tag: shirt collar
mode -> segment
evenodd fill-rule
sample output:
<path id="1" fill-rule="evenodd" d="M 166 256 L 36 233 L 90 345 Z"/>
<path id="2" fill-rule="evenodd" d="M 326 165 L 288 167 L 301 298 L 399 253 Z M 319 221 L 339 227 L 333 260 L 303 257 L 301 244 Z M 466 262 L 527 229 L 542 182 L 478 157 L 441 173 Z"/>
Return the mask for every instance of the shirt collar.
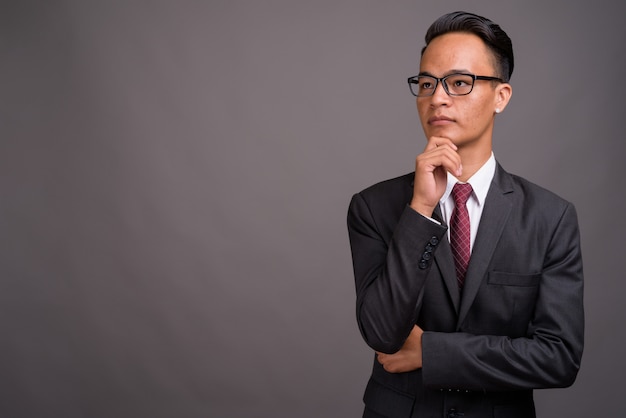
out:
<path id="1" fill-rule="evenodd" d="M 483 205 L 485 200 L 492 180 L 495 174 L 496 164 L 495 157 L 492 151 L 490 158 L 486 162 L 467 182 L 471 184 L 473 191 L 471 196 L 474 196 L 479 206 Z M 441 205 L 448 199 L 455 184 L 461 181 L 448 172 L 447 175 L 447 188 L 440 200 Z"/>

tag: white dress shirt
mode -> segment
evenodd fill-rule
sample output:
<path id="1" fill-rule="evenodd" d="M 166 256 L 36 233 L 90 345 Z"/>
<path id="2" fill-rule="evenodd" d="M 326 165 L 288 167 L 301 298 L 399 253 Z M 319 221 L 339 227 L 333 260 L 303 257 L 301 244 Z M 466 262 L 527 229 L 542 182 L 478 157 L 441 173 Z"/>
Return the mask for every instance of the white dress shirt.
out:
<path id="1" fill-rule="evenodd" d="M 470 251 L 472 251 L 488 191 L 495 173 L 496 163 L 493 152 L 487 161 L 472 177 L 468 179 L 467 183 L 471 184 L 473 190 L 466 204 L 468 210 L 470 221 Z M 452 189 L 457 182 L 461 182 L 455 177 L 448 172 L 448 180 L 446 190 L 440 200 L 440 206 L 443 218 L 448 226 L 449 225 L 452 212 L 455 206 L 453 198 L 451 194 Z M 448 240 L 450 237 L 450 229 L 448 229 Z"/>

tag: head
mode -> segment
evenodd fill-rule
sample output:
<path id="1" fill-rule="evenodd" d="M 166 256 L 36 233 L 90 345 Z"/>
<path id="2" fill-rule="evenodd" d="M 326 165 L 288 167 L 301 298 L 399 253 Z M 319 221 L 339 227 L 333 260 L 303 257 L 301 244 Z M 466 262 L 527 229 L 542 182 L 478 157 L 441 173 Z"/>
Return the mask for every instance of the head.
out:
<path id="1" fill-rule="evenodd" d="M 417 97 L 417 108 L 427 138 L 438 136 L 450 138 L 458 147 L 475 146 L 484 153 L 491 152 L 491 138 L 495 115 L 504 110 L 510 98 L 512 91 L 509 81 L 513 68 L 513 53 L 510 39 L 499 26 L 487 19 L 470 13 L 454 12 L 443 16 L 433 23 L 426 33 L 426 45 L 422 51 L 419 76 L 431 76 L 432 83 L 426 82 L 425 87 L 435 86 L 431 96 Z M 453 86 L 453 78 L 447 79 L 447 90 L 443 85 L 442 78 L 455 73 L 464 73 L 476 76 L 470 93 L 462 95 L 454 95 Z M 458 85 L 463 86 L 465 82 L 459 81 Z"/>
<path id="2" fill-rule="evenodd" d="M 471 13 L 459 11 L 443 15 L 432 24 L 425 35 L 426 46 L 422 49 L 422 55 L 432 40 L 447 33 L 456 32 L 469 33 L 477 36 L 481 39 L 492 54 L 493 64 L 497 77 L 508 83 L 510 80 L 514 66 L 514 58 L 511 38 L 501 29 L 499 25 L 484 17 Z"/>

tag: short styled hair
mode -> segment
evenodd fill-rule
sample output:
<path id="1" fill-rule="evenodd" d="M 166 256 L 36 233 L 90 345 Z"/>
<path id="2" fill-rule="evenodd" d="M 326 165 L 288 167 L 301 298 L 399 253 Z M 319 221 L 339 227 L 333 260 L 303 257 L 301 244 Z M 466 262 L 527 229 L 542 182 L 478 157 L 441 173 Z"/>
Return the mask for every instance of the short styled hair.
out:
<path id="1" fill-rule="evenodd" d="M 506 82 L 509 82 L 514 68 L 514 60 L 512 44 L 511 40 L 504 30 L 497 24 L 486 18 L 472 13 L 457 11 L 442 16 L 433 23 L 428 30 L 425 36 L 426 45 L 422 50 L 422 55 L 432 40 L 437 37 L 447 33 L 458 32 L 462 32 L 474 34 L 480 38 L 494 55 L 496 71 L 499 78 Z"/>

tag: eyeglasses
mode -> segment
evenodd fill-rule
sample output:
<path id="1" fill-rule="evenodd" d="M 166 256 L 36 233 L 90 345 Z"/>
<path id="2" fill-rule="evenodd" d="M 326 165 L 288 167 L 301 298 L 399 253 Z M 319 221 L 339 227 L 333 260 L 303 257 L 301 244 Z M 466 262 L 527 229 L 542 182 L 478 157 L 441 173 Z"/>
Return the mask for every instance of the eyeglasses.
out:
<path id="1" fill-rule="evenodd" d="M 486 76 L 480 76 L 464 73 L 454 73 L 441 78 L 425 75 L 420 75 L 411 77 L 407 80 L 412 94 L 417 97 L 425 97 L 432 96 L 436 90 L 439 82 L 441 81 L 444 89 L 447 94 L 451 96 L 460 96 L 470 94 L 476 80 L 483 80 L 504 82 L 501 78 Z"/>

